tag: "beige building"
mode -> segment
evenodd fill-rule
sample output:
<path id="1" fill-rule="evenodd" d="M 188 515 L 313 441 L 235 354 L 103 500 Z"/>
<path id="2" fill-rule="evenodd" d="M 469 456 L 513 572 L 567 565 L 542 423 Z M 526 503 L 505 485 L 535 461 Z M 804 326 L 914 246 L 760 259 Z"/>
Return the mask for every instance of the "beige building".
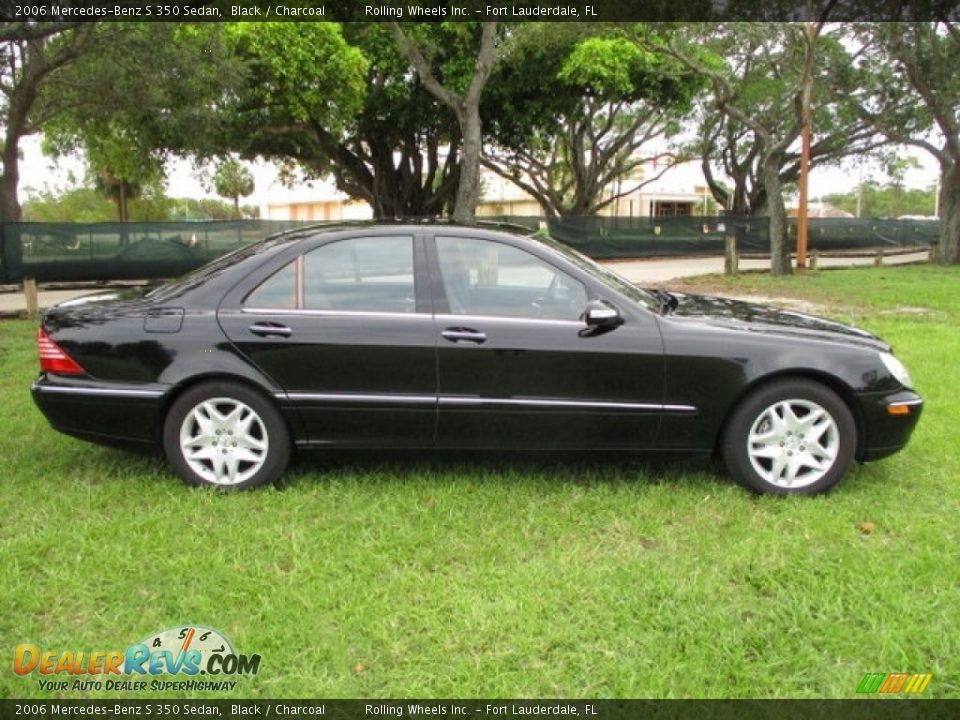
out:
<path id="1" fill-rule="evenodd" d="M 609 204 L 599 214 L 607 216 L 652 217 L 701 215 L 707 206 L 706 191 L 697 162 L 674 165 L 657 179 Z M 261 196 L 261 218 L 310 222 L 371 219 L 373 215 L 371 207 L 366 202 L 347 198 L 330 180 L 307 183 L 289 188 L 275 181 Z M 482 217 L 507 216 L 543 216 L 544 212 L 536 201 L 513 183 L 488 170 L 482 170 L 482 195 L 476 214 Z M 653 163 L 643 171 L 650 177 L 660 173 L 664 168 Z M 624 180 L 619 188 L 611 188 L 611 192 L 618 192 L 638 182 Z"/>
<path id="2" fill-rule="evenodd" d="M 260 217 L 264 219 L 313 222 L 372 219 L 372 210 L 366 202 L 352 199 L 337 189 L 332 180 L 316 181 L 300 184 L 291 188 L 275 180 L 260 197 Z"/>

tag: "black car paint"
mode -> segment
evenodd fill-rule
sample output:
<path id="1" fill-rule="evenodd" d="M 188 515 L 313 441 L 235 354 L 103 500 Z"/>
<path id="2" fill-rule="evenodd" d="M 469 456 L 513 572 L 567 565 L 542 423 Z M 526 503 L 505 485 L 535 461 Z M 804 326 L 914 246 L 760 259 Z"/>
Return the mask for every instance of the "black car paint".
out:
<path id="1" fill-rule="evenodd" d="M 526 238 L 482 229 L 398 225 L 304 230 L 267 241 L 156 290 L 96 296 L 61 304 L 45 314 L 42 326 L 89 374 L 80 378 L 42 374 L 32 390 L 37 404 L 57 430 L 101 443 L 157 445 L 166 409 L 183 389 L 202 379 L 231 378 L 251 385 L 275 400 L 299 447 L 450 447 L 537 449 L 664 450 L 707 454 L 713 452 L 727 415 L 752 388 L 774 377 L 799 375 L 818 379 L 834 389 L 852 409 L 859 427 L 858 459 L 873 459 L 895 452 L 906 443 L 919 417 L 919 404 L 909 415 L 892 417 L 885 410 L 892 400 L 919 402 L 919 397 L 892 377 L 876 355 L 889 347 L 869 333 L 818 318 L 725 299 L 680 295 L 660 314 L 651 303 L 637 303 L 556 250 Z M 589 296 L 611 302 L 623 316 L 623 325 L 603 332 L 586 332 L 582 322 L 449 315 L 437 269 L 433 235 L 441 233 L 488 239 L 526 249 L 584 283 Z M 300 254 L 330 241 L 386 233 L 414 235 L 417 285 L 415 314 L 264 311 L 243 307 L 243 299 L 266 278 Z M 451 328 L 485 333 L 484 343 L 448 342 L 440 333 Z M 259 321 L 289 327 L 290 337 L 253 335 L 248 328 Z"/>

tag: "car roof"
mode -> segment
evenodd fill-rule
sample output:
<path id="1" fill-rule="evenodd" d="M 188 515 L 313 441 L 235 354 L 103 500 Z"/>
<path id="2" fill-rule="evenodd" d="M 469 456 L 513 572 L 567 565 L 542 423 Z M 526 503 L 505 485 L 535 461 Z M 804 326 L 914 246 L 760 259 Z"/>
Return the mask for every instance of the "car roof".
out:
<path id="1" fill-rule="evenodd" d="M 472 223 L 458 223 L 446 218 L 395 218 L 391 219 L 374 219 L 366 220 L 321 222 L 290 229 L 270 236 L 270 238 L 278 238 L 282 237 L 297 238 L 308 235 L 314 236 L 320 233 L 334 232 L 352 229 L 375 229 L 381 227 L 398 229 L 404 227 L 426 227 L 459 228 L 477 230 L 495 230 L 525 237 L 529 237 L 537 233 L 540 228 L 507 221 L 478 219 Z"/>

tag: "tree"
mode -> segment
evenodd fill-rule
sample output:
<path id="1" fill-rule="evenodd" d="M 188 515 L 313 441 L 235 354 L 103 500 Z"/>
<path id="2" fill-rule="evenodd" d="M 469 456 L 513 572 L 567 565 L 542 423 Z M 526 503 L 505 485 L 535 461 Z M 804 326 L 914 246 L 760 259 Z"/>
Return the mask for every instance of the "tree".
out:
<path id="1" fill-rule="evenodd" d="M 217 166 L 212 179 L 213 185 L 218 195 L 233 200 L 236 218 L 241 216 L 239 198 L 251 195 L 254 190 L 254 177 L 247 167 L 233 159 L 228 159 Z"/>
<path id="2" fill-rule="evenodd" d="M 0 221 L 15 222 L 21 218 L 21 207 L 18 199 L 20 142 L 24 137 L 38 132 L 41 127 L 64 109 L 65 103 L 53 93 L 44 91 L 51 85 L 55 84 L 65 68 L 93 48 L 96 29 L 95 23 L 34 23 L 19 22 L 5 24 L 0 30 L 0 125 L 4 129 L 0 143 Z"/>
<path id="3" fill-rule="evenodd" d="M 792 273 L 787 237 L 783 168 L 789 164 L 791 147 L 799 137 L 802 127 L 801 111 L 804 96 L 809 96 L 814 86 L 817 48 L 825 23 L 823 19 L 805 28 L 796 24 L 780 23 L 721 24 L 714 26 L 700 26 L 675 35 L 665 42 L 654 36 L 640 36 L 639 41 L 646 47 L 674 58 L 707 80 L 712 90 L 711 107 L 726 120 L 737 124 L 732 129 L 733 137 L 743 139 L 736 127 L 744 128 L 748 137 L 756 169 L 756 179 L 765 197 L 765 214 L 770 216 L 771 272 L 776 275 Z M 713 182 L 712 189 L 722 196 L 719 184 Z"/>
<path id="4" fill-rule="evenodd" d="M 889 142 L 869 124 L 849 109 L 843 99 L 852 89 L 847 51 L 838 36 L 822 35 L 817 42 L 817 62 L 811 94 L 813 136 L 810 151 L 810 167 L 837 165 L 849 157 L 876 155 Z M 736 215 L 761 215 L 767 209 L 767 193 L 760 176 L 759 152 L 761 147 L 751 129 L 715 108 L 708 101 L 700 104 L 698 122 L 698 138 L 690 150 L 700 157 L 704 176 L 714 198 L 730 213 Z M 800 155 L 797 147 L 790 147 L 784 157 L 779 179 L 784 186 L 796 183 L 800 175 Z M 729 186 L 717 178 L 717 168 L 733 183 Z"/>
<path id="5" fill-rule="evenodd" d="M 700 157 L 703 176 L 713 199 L 731 215 L 751 215 L 760 214 L 766 209 L 767 201 L 766 191 L 759 181 L 758 153 L 761 146 L 754 138 L 749 129 L 733 120 L 727 115 L 704 103 L 700 110 L 697 139 L 691 148 L 691 153 Z M 714 167 L 718 167 L 732 185 L 717 177 Z"/>
<path id="6" fill-rule="evenodd" d="M 116 221 L 116 207 L 114 202 L 100 191 L 90 186 L 83 186 L 57 193 L 49 191 L 30 192 L 23 206 L 23 220 L 27 222 L 76 223 L 99 223 Z M 128 199 L 128 218 L 130 222 L 162 222 L 172 220 L 178 207 L 178 202 L 164 196 L 160 185 L 154 184 L 143 188 L 137 197 Z"/>
<path id="7" fill-rule="evenodd" d="M 452 215 L 454 222 L 470 223 L 474 218 L 480 194 L 480 166 L 483 131 L 480 110 L 482 94 L 497 59 L 497 22 L 481 23 L 479 44 L 472 72 L 460 73 L 444 83 L 438 79 L 419 42 L 407 35 L 398 23 L 391 21 L 390 26 L 397 44 L 405 53 L 425 88 L 442 103 L 452 110 L 456 117 L 461 137 L 461 158 L 457 193 Z M 464 41 L 471 28 L 467 23 L 457 23 L 458 28 L 464 35 Z"/>
<path id="8" fill-rule="evenodd" d="M 228 53 L 222 30 L 213 24 L 195 25 L 172 23 L 106 23 L 96 29 L 96 52 L 88 52 L 62 71 L 55 85 L 49 84 L 43 96 L 63 107 L 60 112 L 43 124 L 46 151 L 54 155 L 75 151 L 85 152 L 88 169 L 98 187 L 114 199 L 120 223 L 129 220 L 128 201 L 141 188 L 162 182 L 166 160 L 171 152 L 182 152 L 210 134 L 217 121 L 212 111 L 238 85 L 241 67 Z"/>
<path id="9" fill-rule="evenodd" d="M 109 199 L 90 187 L 78 187 L 59 193 L 50 191 L 34 192 L 27 188 L 28 196 L 22 207 L 22 219 L 27 222 L 85 223 L 108 222 L 114 218 L 115 208 Z"/>
<path id="10" fill-rule="evenodd" d="M 842 210 L 855 214 L 859 206 L 861 217 L 894 218 L 904 215 L 933 216 L 935 201 L 935 192 L 933 187 L 926 189 L 906 188 L 893 182 L 882 184 L 875 181 L 865 181 L 856 190 L 846 193 L 825 195 L 823 200 Z"/>
<path id="11" fill-rule="evenodd" d="M 483 164 L 536 198 L 547 215 L 590 215 L 661 176 L 677 157 L 664 147 L 664 139 L 676 132 L 698 86 L 697 77 L 674 62 L 647 51 L 606 28 L 597 36 L 582 28 L 565 32 L 545 24 L 525 26 L 517 33 L 494 78 L 494 88 L 488 95 L 492 140 Z M 640 173 L 650 161 L 663 162 L 664 170 L 650 178 Z M 530 86 L 541 96 L 531 113 L 515 109 L 529 102 Z M 609 191 L 616 182 L 620 190 Z"/>
<path id="12" fill-rule="evenodd" d="M 367 201 L 377 218 L 438 215 L 453 203 L 459 172 L 457 122 L 450 111 L 425 90 L 396 45 L 386 25 L 377 23 L 279 23 L 240 23 L 230 28 L 236 51 L 248 65 L 248 85 L 218 113 L 223 121 L 217 153 L 234 151 L 247 158 L 262 156 L 288 170 L 293 164 L 311 178 L 332 175 L 338 188 L 349 196 Z M 446 28 L 432 23 L 423 32 L 435 33 L 437 47 L 457 49 Z M 446 60 L 440 52 L 435 59 L 438 69 Z"/>
<path id="13" fill-rule="evenodd" d="M 86 139 L 86 151 L 88 170 L 96 189 L 112 199 L 118 212 L 116 218 L 121 224 L 130 221 L 129 201 L 139 196 L 144 187 L 161 185 L 164 177 L 163 162 L 156 152 L 144 147 L 136 140 L 126 136 L 125 129 L 108 122 L 99 132 Z M 126 244 L 126 236 L 122 234 L 122 243 Z"/>
<path id="14" fill-rule="evenodd" d="M 856 44 L 852 51 L 854 66 L 852 70 L 858 89 L 846 97 L 859 115 L 892 141 L 921 148 L 931 154 L 940 165 L 940 185 L 939 206 L 941 221 L 937 260 L 944 264 L 960 264 L 960 78 L 955 71 L 960 58 L 960 27 L 951 22 L 925 23 L 880 23 L 855 25 L 850 29 L 849 38 Z"/>

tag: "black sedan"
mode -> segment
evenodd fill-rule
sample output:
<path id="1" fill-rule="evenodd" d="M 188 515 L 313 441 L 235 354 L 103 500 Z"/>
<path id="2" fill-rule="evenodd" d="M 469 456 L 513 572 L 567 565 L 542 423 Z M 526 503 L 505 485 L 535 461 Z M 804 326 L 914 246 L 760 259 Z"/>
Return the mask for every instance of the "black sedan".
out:
<path id="1" fill-rule="evenodd" d="M 353 224 L 297 230 L 241 249 L 171 283 L 152 289 L 95 295 L 60 304 L 46 313 L 38 333 L 41 373 L 32 389 L 36 403 L 56 430 L 95 442 L 162 447 L 173 469 L 188 483 L 245 489 L 278 480 L 295 449 L 400 448 L 662 452 L 720 457 L 734 478 L 754 491 L 779 494 L 823 492 L 838 483 L 852 462 L 882 458 L 904 448 L 923 408 L 906 370 L 885 342 L 862 330 L 811 316 L 730 300 L 642 290 L 561 244 L 516 233 L 442 224 Z"/>

